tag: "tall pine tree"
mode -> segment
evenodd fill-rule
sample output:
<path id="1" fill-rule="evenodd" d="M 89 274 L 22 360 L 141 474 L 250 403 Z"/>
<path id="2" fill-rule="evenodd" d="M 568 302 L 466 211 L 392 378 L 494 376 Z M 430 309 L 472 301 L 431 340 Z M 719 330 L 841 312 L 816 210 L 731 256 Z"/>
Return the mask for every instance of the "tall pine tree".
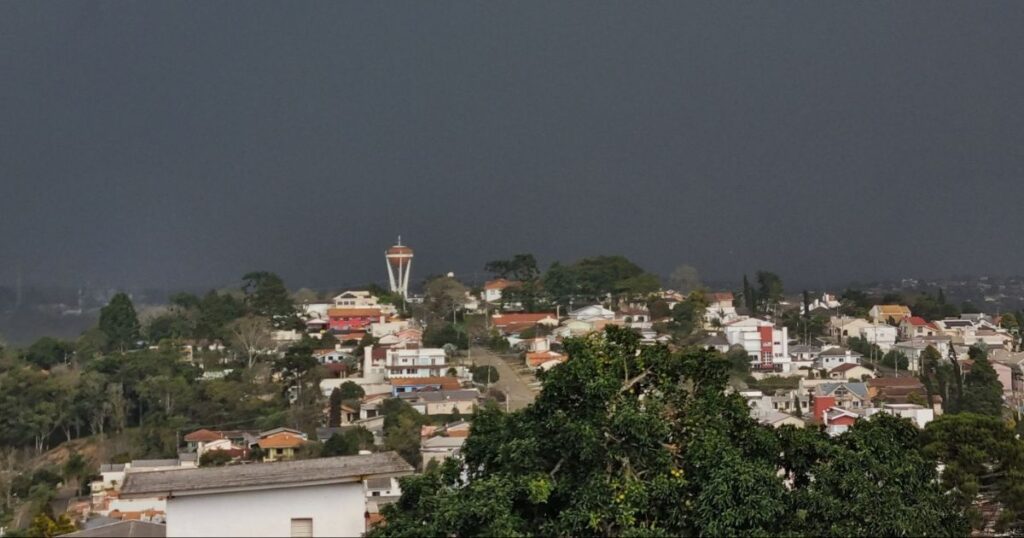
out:
<path id="1" fill-rule="evenodd" d="M 123 351 L 134 346 L 140 337 L 140 326 L 135 309 L 130 298 L 124 293 L 118 293 L 111 300 L 108 305 L 100 309 L 99 328 L 107 338 L 108 348 Z"/>

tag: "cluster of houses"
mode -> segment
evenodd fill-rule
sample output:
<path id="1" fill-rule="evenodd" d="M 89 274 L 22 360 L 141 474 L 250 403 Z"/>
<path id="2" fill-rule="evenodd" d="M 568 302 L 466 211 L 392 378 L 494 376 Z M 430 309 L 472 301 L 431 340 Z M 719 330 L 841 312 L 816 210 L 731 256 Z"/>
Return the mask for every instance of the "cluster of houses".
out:
<path id="1" fill-rule="evenodd" d="M 338 344 L 315 351 L 315 357 L 334 375 L 320 381 L 325 399 L 348 382 L 362 388 L 362 398 L 344 401 L 337 422 L 317 429 L 315 439 L 288 427 L 264 431 L 198 429 L 184 436 L 184 449 L 177 460 L 142 460 L 102 466 L 100 479 L 92 483 L 91 522 L 107 524 L 80 535 L 212 536 L 283 536 L 360 535 L 381 521 L 380 508 L 401 496 L 398 478 L 415 470 L 395 453 L 381 451 L 336 458 L 295 459 L 306 443 L 324 442 L 349 428 L 362 427 L 371 432 L 377 445 L 383 445 L 384 402 L 399 398 L 419 413 L 437 418 L 420 430 L 420 451 L 424 466 L 460 455 L 470 429 L 469 419 L 483 397 L 469 370 L 450 349 L 423 346 L 424 328 L 366 291 L 347 291 L 329 302 L 303 305 L 308 335 L 332 334 Z M 1014 353 L 1015 336 L 999 327 L 998 321 L 983 315 L 965 315 L 955 319 L 924 320 L 902 305 L 876 305 L 865 319 L 831 314 L 826 336 L 812 340 L 792 339 L 787 328 L 766 319 L 740 314 L 730 292 L 707 294 L 702 328 L 709 335 L 700 344 L 726 353 L 745 352 L 754 378 L 787 377 L 786 388 L 737 391 L 747 401 L 753 417 L 770 427 L 819 425 L 832 435 L 839 435 L 857 421 L 882 413 L 905 417 L 921 428 L 941 413 L 941 398 L 929 407 L 921 382 L 912 374 L 921 368 L 920 355 L 931 346 L 944 357 L 979 344 L 987 349 L 1009 400 L 1021 392 L 1023 353 Z M 485 284 L 479 297 L 467 297 L 466 307 L 485 313 L 488 328 L 522 353 L 523 369 L 545 370 L 566 361 L 561 342 L 615 325 L 636 330 L 644 344 L 666 343 L 671 336 L 660 333 L 646 303 L 594 304 L 561 312 L 526 313 L 503 301 L 503 292 L 519 283 L 498 278 Z M 877 367 L 878 357 L 865 357 L 847 346 L 853 336 L 876 346 L 882 353 L 897 349 L 908 358 L 908 372 L 883 371 Z M 810 303 L 811 310 L 837 311 L 840 303 L 827 293 Z M 671 306 L 686 298 L 667 290 L 660 295 Z M 212 459 L 232 465 L 207 466 L 202 463 Z"/>
<path id="2" fill-rule="evenodd" d="M 998 320 L 983 314 L 966 314 L 950 319 L 927 320 L 913 314 L 906 305 L 877 305 L 871 308 L 866 318 L 829 314 L 828 335 L 809 341 L 792 340 L 787 329 L 765 319 L 740 315 L 732 305 L 732 294 L 711 294 L 705 318 L 705 328 L 710 335 L 700 343 L 725 353 L 741 349 L 749 357 L 752 374 L 756 380 L 776 376 L 797 380 L 794 389 L 774 389 L 769 395 L 760 390 L 740 391 L 749 403 L 753 417 L 771 426 L 816 424 L 823 426 L 830 434 L 839 435 L 857 420 L 868 418 L 877 413 L 886 413 L 908 418 L 921 428 L 942 411 L 941 398 L 933 397 L 934 406 L 927 406 L 925 389 L 917 376 L 922 366 L 921 356 L 927 348 L 934 348 L 943 360 L 955 354 L 965 373 L 972 367 L 967 353 L 973 345 L 985 349 L 1003 387 L 1004 399 L 1008 405 L 1019 407 L 1024 388 L 1024 353 L 1015 352 L 1016 336 L 999 325 Z M 847 346 L 852 337 L 883 354 L 896 350 L 908 359 L 902 372 L 897 361 L 887 369 L 878 367 L 883 355 L 867 357 Z M 825 294 L 810 304 L 812 312 L 823 309 L 830 314 L 837 311 L 840 304 L 834 296 Z"/>

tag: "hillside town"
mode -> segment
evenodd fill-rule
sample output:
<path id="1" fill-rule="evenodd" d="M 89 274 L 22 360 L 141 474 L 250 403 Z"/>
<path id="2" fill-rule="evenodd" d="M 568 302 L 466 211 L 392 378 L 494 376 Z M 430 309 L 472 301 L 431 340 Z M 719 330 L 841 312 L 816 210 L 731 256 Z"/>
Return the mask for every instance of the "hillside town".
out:
<path id="1" fill-rule="evenodd" d="M 452 274 L 429 278 L 413 293 L 414 251 L 400 240 L 385 252 L 387 284 L 323 295 L 291 293 L 274 273 L 248 273 L 238 291 L 172 295 L 169 306 L 140 318 L 127 295 L 116 295 L 103 310 L 98 324 L 72 343 L 44 337 L 25 349 L 6 349 L 0 387 L 4 401 L 3 534 L 7 536 L 351 536 L 400 532 L 407 479 L 448 469 L 474 477 L 466 445 L 481 434 L 478 416 L 565 412 L 534 401 L 591 347 L 625 338 L 638 357 L 695 352 L 701 362 L 724 365 L 721 395 L 736 399 L 757 427 L 786 432 L 805 429 L 839 441 L 885 416 L 898 418 L 924 436 L 947 415 L 990 417 L 1017 426 L 1024 407 L 1024 365 L 1018 313 L 983 313 L 968 305 L 948 305 L 940 288 L 933 294 L 876 297 L 857 290 L 787 293 L 779 276 L 761 270 L 733 290 L 706 289 L 695 269 L 681 266 L 666 282 L 619 256 L 589 258 L 541 271 L 531 254 L 486 263 L 492 278 L 474 290 Z M 1016 501 L 1002 494 L 999 480 L 976 471 L 961 502 L 977 532 L 1005 533 L 1018 529 Z M 953 489 L 966 471 L 937 457 L 932 471 Z"/>

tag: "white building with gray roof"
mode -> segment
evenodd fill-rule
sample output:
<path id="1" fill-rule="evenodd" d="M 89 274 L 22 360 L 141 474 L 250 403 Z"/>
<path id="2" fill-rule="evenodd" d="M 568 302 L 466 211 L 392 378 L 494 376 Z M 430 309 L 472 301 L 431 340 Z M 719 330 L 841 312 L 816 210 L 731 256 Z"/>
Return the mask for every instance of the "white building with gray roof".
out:
<path id="1" fill-rule="evenodd" d="M 359 536 L 365 532 L 366 498 L 363 481 L 412 474 L 413 468 L 394 452 L 375 454 L 186 470 L 129 474 L 120 494 L 126 498 L 158 495 L 167 498 L 167 535 L 178 537 L 216 536 L 233 537 L 260 536 Z"/>

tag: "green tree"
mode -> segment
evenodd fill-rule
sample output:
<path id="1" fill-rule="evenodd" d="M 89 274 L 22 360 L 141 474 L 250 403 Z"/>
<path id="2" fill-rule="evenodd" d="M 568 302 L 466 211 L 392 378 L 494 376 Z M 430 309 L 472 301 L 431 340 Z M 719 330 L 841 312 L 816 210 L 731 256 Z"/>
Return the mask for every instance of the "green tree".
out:
<path id="1" fill-rule="evenodd" d="M 717 352 L 688 350 L 673 354 L 663 346 L 639 347 L 639 337 L 630 331 L 611 327 L 602 335 L 566 342 L 569 361 L 541 375 L 543 390 L 531 407 L 508 414 L 491 405 L 479 410 L 463 450 L 464 466 L 454 459 L 417 477 L 402 480 L 402 499 L 383 510 L 388 524 L 371 532 L 373 536 L 612 535 L 893 535 L 966 534 L 962 518 L 937 485 L 935 467 L 916 450 L 916 431 L 909 423 L 888 416 L 856 425 L 848 435 L 834 441 L 815 431 L 791 435 L 797 442 L 783 443 L 783 433 L 754 422 L 742 396 L 725 392 L 729 365 Z M 790 487 L 778 472 L 786 469 L 794 480 Z"/>
<path id="2" fill-rule="evenodd" d="M 65 483 L 74 484 L 80 493 L 86 483 L 88 478 L 92 473 L 93 469 L 88 459 L 79 452 L 72 452 L 62 467 L 62 473 Z"/>
<path id="3" fill-rule="evenodd" d="M 920 358 L 921 366 L 919 377 L 925 387 L 929 406 L 933 406 L 937 395 L 942 398 L 942 408 L 945 413 L 957 413 L 961 395 L 959 388 L 959 375 L 952 361 L 944 360 L 939 352 L 932 346 L 928 346 L 922 353 Z"/>
<path id="4" fill-rule="evenodd" d="M 199 463 L 200 467 L 210 467 L 223 466 L 232 461 L 233 457 L 227 450 L 206 450 L 200 458 Z"/>
<path id="5" fill-rule="evenodd" d="M 140 325 L 131 299 L 124 293 L 117 293 L 111 300 L 108 305 L 101 309 L 98 328 L 105 334 L 107 344 L 110 348 L 122 351 L 134 347 L 140 338 Z"/>
<path id="6" fill-rule="evenodd" d="M 685 300 L 675 305 L 672 310 L 672 320 L 670 327 L 675 335 L 679 338 L 684 340 L 691 335 L 703 328 L 704 318 L 708 305 L 707 299 L 702 291 L 698 290 L 689 294 Z"/>
<path id="7" fill-rule="evenodd" d="M 365 395 L 365 390 L 359 385 L 352 381 L 346 381 L 339 386 L 340 397 L 345 401 L 352 400 L 361 400 Z"/>
<path id="8" fill-rule="evenodd" d="M 1002 503 L 1005 513 L 1017 528 L 1024 523 L 1024 455 L 1024 444 L 1007 424 L 998 418 L 967 413 L 941 416 L 927 425 L 921 437 L 922 450 L 925 455 L 943 464 L 942 485 L 948 493 L 970 517 L 975 528 L 982 528 L 985 523 L 977 506 L 982 498 L 995 499 Z"/>
<path id="9" fill-rule="evenodd" d="M 450 344 L 455 346 L 460 349 L 467 349 L 469 345 L 468 336 L 457 328 L 454 324 L 443 320 L 437 320 L 426 327 L 423 336 L 423 344 L 428 347 L 437 348 Z"/>
<path id="10" fill-rule="evenodd" d="M 274 372 L 280 374 L 283 383 L 286 388 L 296 387 L 303 383 L 303 379 L 320 363 L 312 356 L 313 350 L 312 343 L 305 341 L 301 341 L 289 347 L 282 357 L 275 359 L 272 368 Z"/>
<path id="11" fill-rule="evenodd" d="M 244 293 L 247 306 L 256 315 L 270 319 L 275 328 L 281 329 L 295 327 L 298 321 L 295 305 L 282 279 L 274 273 L 263 271 L 256 271 L 244 275 L 242 289 Z"/>
<path id="12" fill-rule="evenodd" d="M 987 357 L 985 350 L 977 346 L 973 346 L 970 350 L 970 357 L 973 362 L 968 373 L 964 376 L 963 393 L 960 404 L 960 411 L 998 417 L 1003 414 L 1003 387 L 995 371 Z"/>
<path id="13" fill-rule="evenodd" d="M 756 306 L 762 312 L 766 312 L 773 311 L 775 306 L 782 300 L 784 291 L 781 278 L 775 273 L 764 271 L 759 271 L 755 274 L 758 285 L 757 293 L 758 303 Z"/>
<path id="14" fill-rule="evenodd" d="M 74 346 L 68 343 L 49 337 L 42 337 L 34 342 L 25 352 L 24 357 L 26 361 L 42 369 L 49 369 L 55 365 L 67 363 L 74 351 Z"/>
<path id="15" fill-rule="evenodd" d="M 45 513 L 39 512 L 33 519 L 28 531 L 29 536 L 36 538 L 51 538 L 76 531 L 77 529 L 72 521 L 65 515 L 61 515 L 55 519 L 52 518 Z"/>
<path id="16" fill-rule="evenodd" d="M 751 358 L 747 351 L 741 345 L 736 345 L 731 347 L 725 355 L 725 357 L 729 364 L 730 371 L 739 374 L 746 374 L 750 372 Z"/>
<path id="17" fill-rule="evenodd" d="M 490 261 L 485 265 L 484 269 L 498 278 L 503 278 L 523 282 L 533 280 L 539 277 L 540 273 L 536 260 L 532 254 L 516 254 L 511 259 Z"/>
<path id="18" fill-rule="evenodd" d="M 883 355 L 880 363 L 884 366 L 896 369 L 903 371 L 907 371 L 909 364 L 909 360 L 907 356 L 899 350 L 893 349 Z"/>
<path id="19" fill-rule="evenodd" d="M 750 284 L 746 274 L 743 275 L 742 284 L 743 287 L 742 292 L 743 303 L 745 307 L 750 314 L 755 314 L 758 302 L 755 291 Z"/>
<path id="20" fill-rule="evenodd" d="M 467 300 L 468 288 L 452 277 L 437 277 L 428 281 L 425 287 L 424 306 L 427 311 L 428 318 L 432 320 L 452 320 L 455 313 L 463 308 Z"/>
<path id="21" fill-rule="evenodd" d="M 321 454 L 323 457 L 357 455 L 360 450 L 372 450 L 374 447 L 374 438 L 372 432 L 361 426 L 348 427 L 342 432 L 333 434 L 325 443 Z"/>
<path id="22" fill-rule="evenodd" d="M 328 402 L 328 427 L 340 427 L 342 420 L 342 403 L 343 399 L 339 388 L 336 388 L 331 391 Z"/>
<path id="23" fill-rule="evenodd" d="M 688 294 L 703 287 L 698 271 L 694 267 L 687 265 L 682 265 L 675 268 L 669 276 L 669 284 L 678 292 L 684 294 Z"/>
<path id="24" fill-rule="evenodd" d="M 582 259 L 569 266 L 553 263 L 543 278 L 544 289 L 558 304 L 567 304 L 570 300 L 583 301 L 594 301 L 604 299 L 608 294 L 630 296 L 645 295 L 657 290 L 661 286 L 658 277 L 646 272 L 640 267 L 623 256 L 598 256 Z"/>
<path id="25" fill-rule="evenodd" d="M 1019 321 L 1015 315 L 1011 311 L 1001 315 L 999 323 L 1001 327 L 1010 331 L 1018 330 L 1020 327 Z"/>
<path id="26" fill-rule="evenodd" d="M 471 371 L 474 382 L 481 384 L 489 384 L 497 382 L 500 378 L 498 370 L 494 366 L 484 365 L 473 367 Z"/>
<path id="27" fill-rule="evenodd" d="M 426 418 L 414 409 L 406 402 L 397 398 L 392 398 L 382 402 L 380 411 L 384 418 L 383 428 L 384 445 L 386 449 L 395 451 L 414 467 L 419 467 L 422 460 L 420 452 L 420 427 L 426 423 Z"/>

